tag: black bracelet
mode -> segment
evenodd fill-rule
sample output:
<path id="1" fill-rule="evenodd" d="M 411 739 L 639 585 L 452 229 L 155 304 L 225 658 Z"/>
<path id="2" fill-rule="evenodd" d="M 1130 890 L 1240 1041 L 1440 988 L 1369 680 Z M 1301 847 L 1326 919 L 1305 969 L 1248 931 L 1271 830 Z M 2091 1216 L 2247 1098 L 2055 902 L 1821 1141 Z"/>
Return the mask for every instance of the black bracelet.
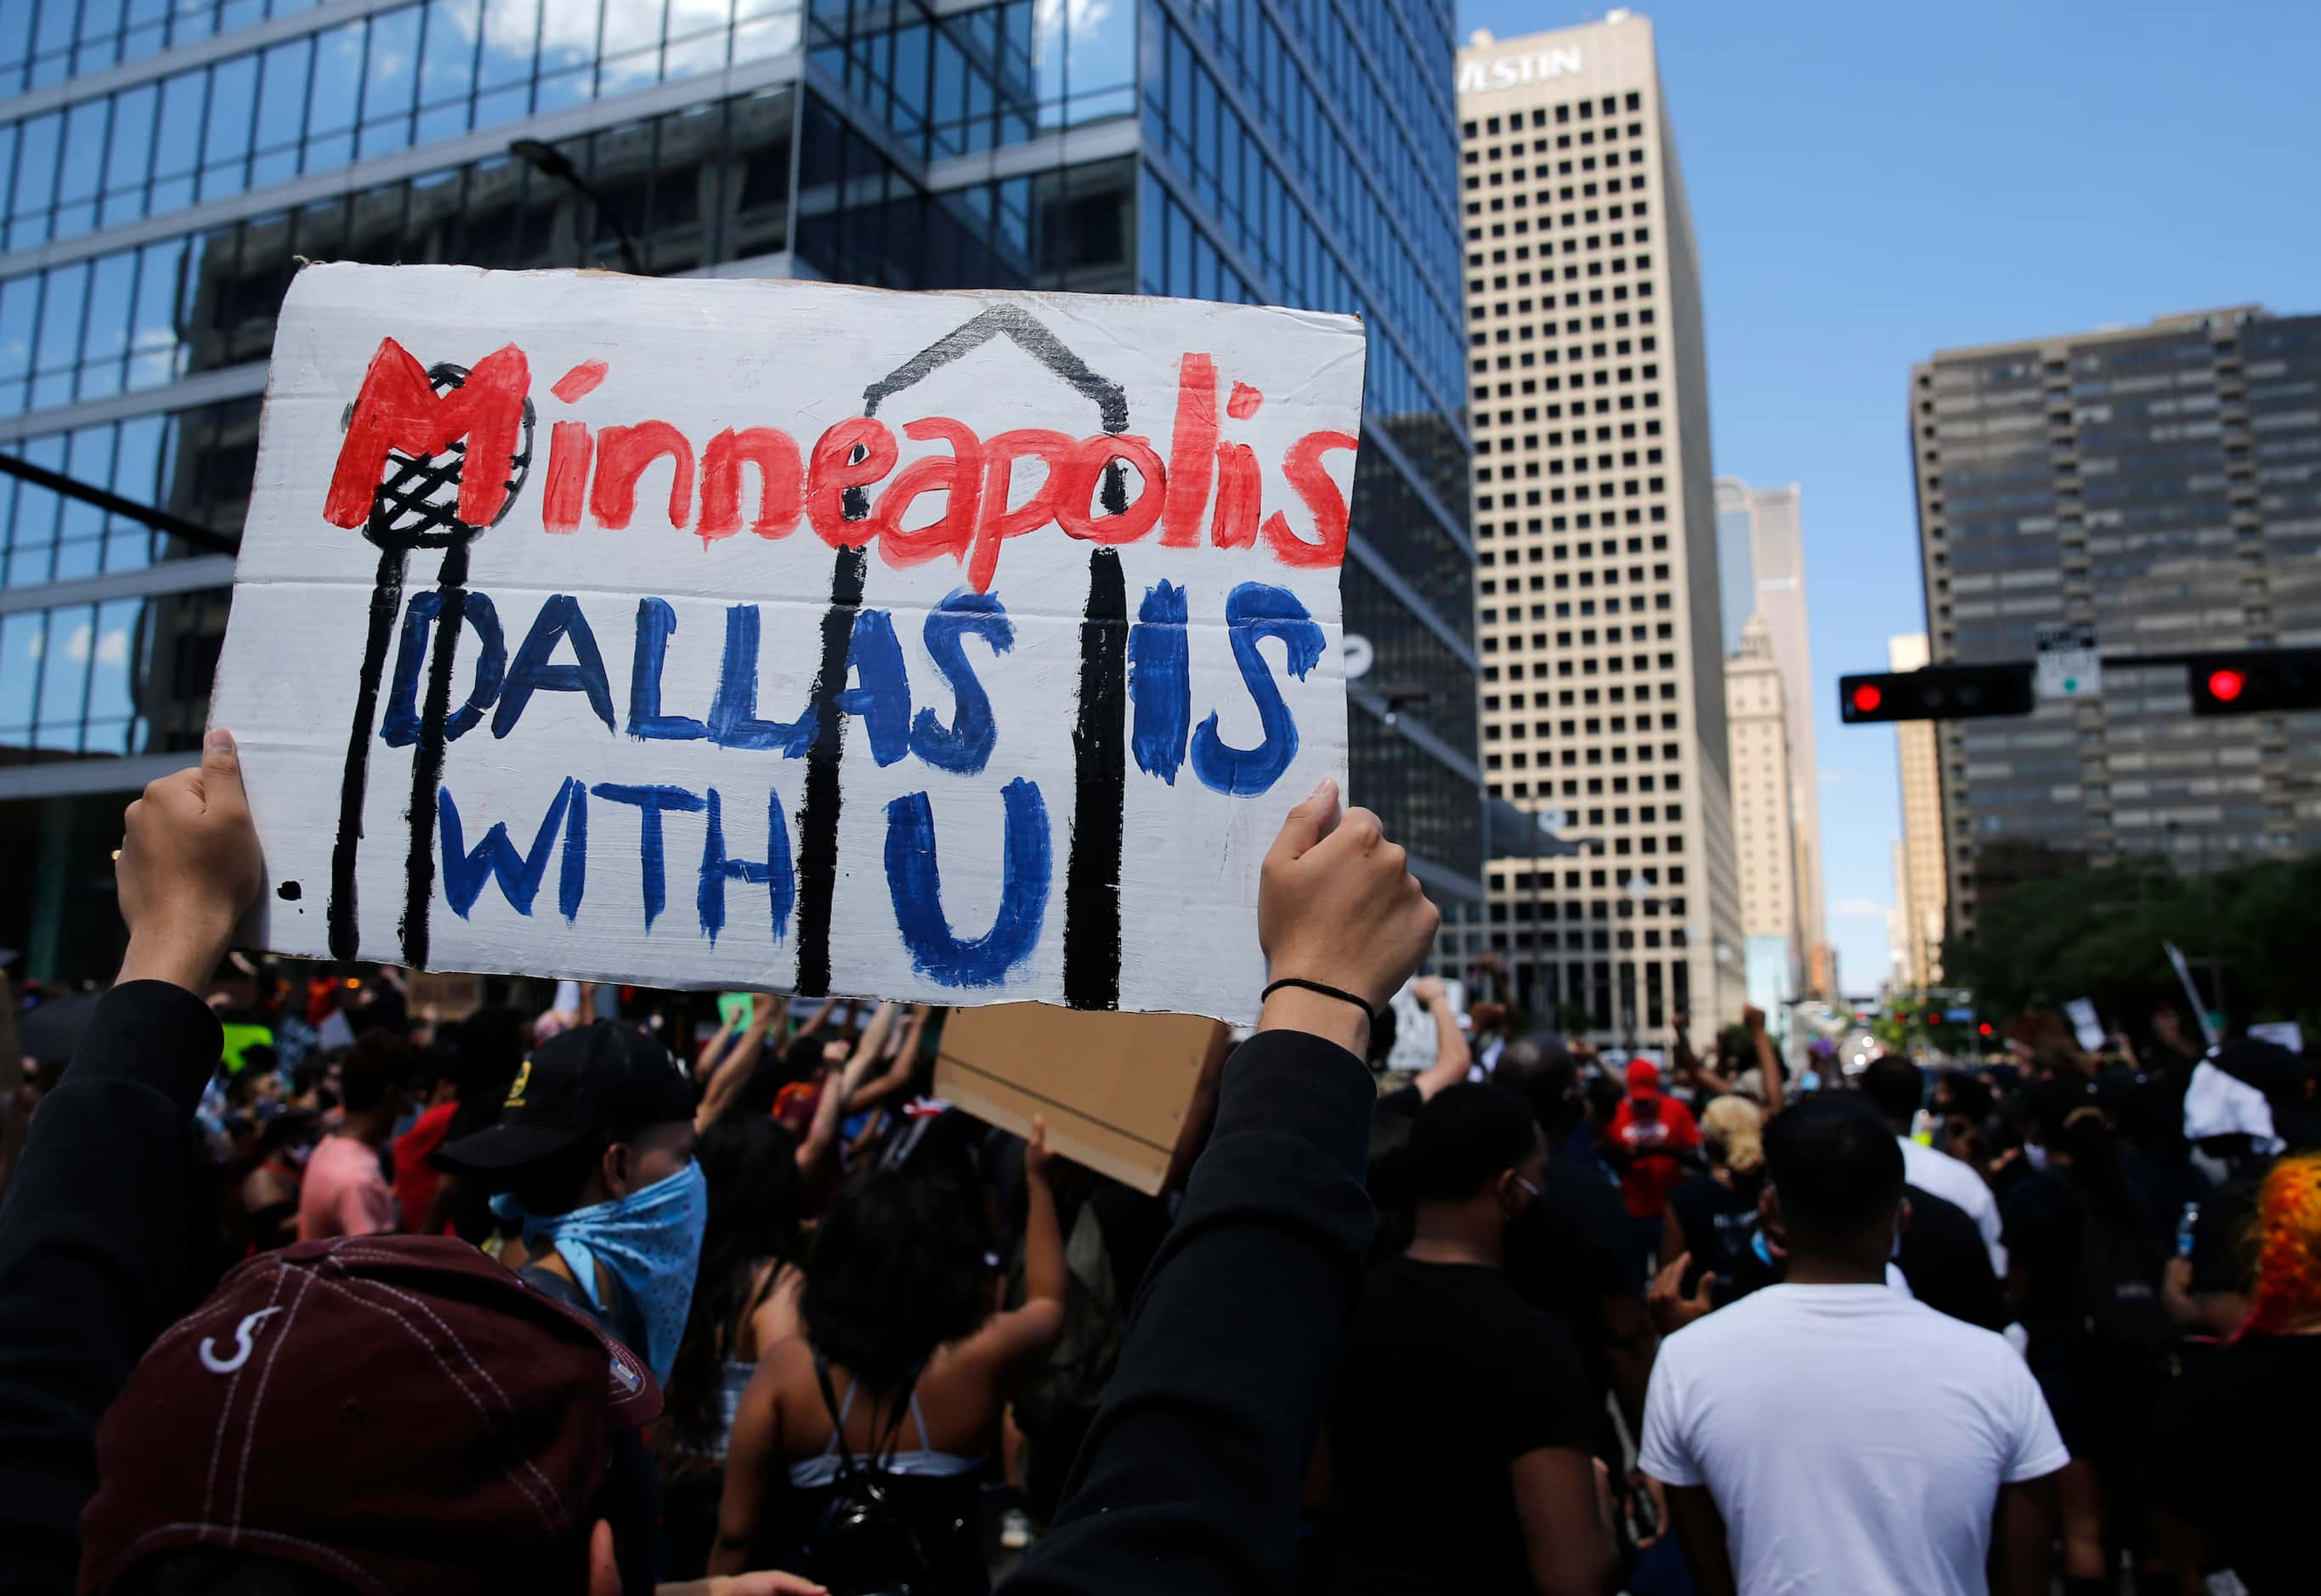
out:
<path id="1" fill-rule="evenodd" d="M 1370 1004 L 1359 996 L 1339 988 L 1307 979 L 1294 977 L 1285 977 L 1274 980 L 1265 987 L 1261 995 L 1261 1002 L 1283 988 L 1294 988 L 1310 991 L 1352 1005 L 1362 1011 L 1368 1021 L 1374 1028 L 1378 1022 L 1377 1012 Z"/>

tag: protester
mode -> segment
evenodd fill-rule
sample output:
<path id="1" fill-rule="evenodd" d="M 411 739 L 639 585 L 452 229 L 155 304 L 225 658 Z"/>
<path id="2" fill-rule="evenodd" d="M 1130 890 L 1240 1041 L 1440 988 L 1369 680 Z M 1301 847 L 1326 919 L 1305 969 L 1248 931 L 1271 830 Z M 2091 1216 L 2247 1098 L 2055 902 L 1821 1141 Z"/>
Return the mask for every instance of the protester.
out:
<path id="1" fill-rule="evenodd" d="M 363 1035 L 340 1067 L 343 1115 L 336 1129 L 322 1140 L 307 1160 L 299 1199 L 298 1236 L 302 1242 L 396 1229 L 399 1215 L 382 1165 L 383 1154 L 404 1107 L 405 1090 L 418 1066 L 418 1051 L 406 1038 L 376 1028 Z"/>
<path id="2" fill-rule="evenodd" d="M 128 809 L 115 876 L 129 941 L 116 984 L 98 1001 L 63 1081 L 43 1097 L 0 1212 L 0 1546 L 8 1578 L 18 1590 L 66 1592 L 76 1587 L 81 1510 L 96 1488 L 96 1421 L 156 1334 L 187 1305 L 198 1215 L 183 1201 L 196 1150 L 188 1134 L 196 1106 L 223 1053 L 222 1026 L 199 995 L 222 960 L 235 924 L 260 889 L 260 864 L 232 737 L 221 730 L 206 736 L 199 766 L 153 781 Z"/>
<path id="3" fill-rule="evenodd" d="M 2280 1160 L 2262 1184 L 2253 1237 L 2258 1263 L 2253 1307 L 2245 1328 L 2225 1347 L 2193 1363 L 2160 1411 L 2151 1450 L 2152 1482 L 2161 1511 L 2160 1534 L 2180 1591 L 2206 1591 L 2205 1569 L 2228 1568 L 2253 1596 L 2311 1590 L 2313 1581 L 2310 1467 L 2296 1462 L 2321 1426 L 2321 1154 L 2306 1154 Z"/>
<path id="4" fill-rule="evenodd" d="M 267 1120 L 260 1130 L 255 1161 L 242 1177 L 238 1194 L 247 1249 L 254 1253 L 270 1250 L 296 1243 L 305 1169 L 319 1139 L 316 1116 L 290 1108 Z"/>
<path id="5" fill-rule="evenodd" d="M 1661 1091 L 1658 1067 L 1648 1060 L 1637 1059 L 1627 1064 L 1627 1092 L 1610 1121 L 1606 1137 L 1633 1224 L 1645 1251 L 1658 1250 L 1670 1196 L 1683 1180 L 1699 1148 L 1699 1132 L 1688 1108 Z"/>
<path id="6" fill-rule="evenodd" d="M 1686 1296 L 1698 1295 L 1704 1276 L 1713 1279 L 1712 1300 L 1721 1307 L 1779 1279 L 1779 1272 L 1762 1240 L 1759 1199 L 1764 1178 L 1761 1110 L 1748 1099 L 1729 1095 L 1715 1098 L 1700 1116 L 1700 1129 L 1707 1169 L 1688 1176 L 1669 1197 L 1659 1254 L 1663 1260 L 1688 1259 L 1689 1267 L 1679 1272 L 1679 1291 Z"/>
<path id="7" fill-rule="evenodd" d="M 708 1187 L 709 1207 L 691 1311 L 669 1386 L 663 1465 L 670 1568 L 687 1574 L 705 1568 L 714 1540 L 729 1437 L 744 1393 L 765 1351 L 799 1333 L 804 1250 L 799 1231 L 802 1195 L 793 1139 L 769 1117 L 734 1118 L 717 1123 L 699 1137 L 696 1155 Z"/>
<path id="8" fill-rule="evenodd" d="M 1925 1086 L 1918 1067 L 1907 1057 L 1890 1054 L 1871 1061 L 1860 1076 L 1860 1087 L 1893 1134 L 1901 1150 L 1907 1183 L 1935 1194 L 1966 1211 L 1975 1223 L 1989 1251 L 1992 1271 L 2003 1280 L 2008 1265 L 1998 1205 L 1989 1187 L 1971 1166 L 1915 1140 L 1912 1123 L 1925 1098 Z"/>
<path id="9" fill-rule="evenodd" d="M 418 1115 L 393 1142 L 394 1193 L 402 1229 L 414 1234 L 441 1233 L 444 1217 L 437 1205 L 443 1175 L 432 1159 L 447 1139 L 459 1108 L 457 1053 L 450 1043 L 426 1046 L 423 1069 L 424 1092 Z"/>
<path id="10" fill-rule="evenodd" d="M 2155 1238 L 2152 1218 L 2125 1175 L 2113 1134 L 2085 1078 L 2074 1072 L 2035 1082 L 2025 1096 L 2041 1136 L 2045 1168 L 2026 1172 L 2011 1185 L 2005 1199 L 2009 1298 L 2029 1337 L 2026 1354 L 2072 1460 L 2062 1482 L 2064 1576 L 2089 1592 L 2117 1566 L 2123 1545 L 2145 1552 L 2141 1451 L 2163 1388 L 2176 1333 L 2161 1296 L 2165 1255 Z"/>
<path id="11" fill-rule="evenodd" d="M 1902 1591 L 1958 1596 L 1983 1591 L 1995 1518 L 2000 1541 L 1991 1588 L 2022 1596 L 2045 1596 L 2052 1480 L 2067 1458 L 2034 1380 L 2001 1337 L 1959 1323 L 1887 1289 L 1886 1267 L 1904 1211 L 1903 1157 L 1878 1113 L 1852 1095 L 1823 1092 L 1769 1119 L 1764 1129 L 1767 1227 L 1787 1257 L 1785 1279 L 1682 1329 L 1662 1342 L 1652 1379 L 1639 1466 L 1662 1484 L 1696 1587 L 1706 1596 L 1837 1591 Z"/>
<path id="12" fill-rule="evenodd" d="M 519 1242 L 503 1256 L 541 1289 L 592 1315 L 642 1354 L 658 1380 L 666 1382 L 687 1324 L 708 1206 L 705 1182 L 695 1160 L 691 1086 L 664 1046 L 643 1033 L 606 1019 L 564 1031 L 535 1048 L 519 1071 L 495 1125 L 442 1148 L 436 1156 L 445 1167 L 480 1180 L 495 1192 L 494 1210 L 517 1228 Z"/>
<path id="13" fill-rule="evenodd" d="M 1602 1591 L 1616 1565 L 1609 1527 L 1600 1517 L 1589 1437 L 1593 1416 L 1576 1347 L 1561 1324 L 1525 1301 L 1505 1276 L 1506 1237 L 1517 1215 L 1537 1204 L 1548 1156 L 1540 1128 L 1523 1099 L 1489 1085 L 1455 1084 L 1432 1098 L 1415 1119 L 1407 1150 L 1417 1207 L 1415 1235 L 1406 1254 L 1371 1273 L 1352 1327 L 1332 1409 L 1327 1455 L 1341 1550 L 1338 1589 L 1346 1591 L 1537 1592 L 1549 1596 Z"/>
<path id="14" fill-rule="evenodd" d="M 1258 931 L 1271 976 L 1254 1035 L 1225 1064 L 1213 1138 L 1195 1166 L 1177 1222 L 1145 1275 L 1113 1381 L 1076 1464 L 1063 1506 L 1008 1588 L 1009 1595 L 1180 1596 L 1187 1591 L 1282 1590 L 1289 1583 L 1298 1500 L 1359 1285 L 1372 1216 L 1360 1183 L 1376 1088 L 1364 1065 L 1370 1024 L 1433 944 L 1439 916 L 1371 813 L 1339 809 L 1335 782 L 1325 781 L 1287 818 L 1261 869 Z"/>

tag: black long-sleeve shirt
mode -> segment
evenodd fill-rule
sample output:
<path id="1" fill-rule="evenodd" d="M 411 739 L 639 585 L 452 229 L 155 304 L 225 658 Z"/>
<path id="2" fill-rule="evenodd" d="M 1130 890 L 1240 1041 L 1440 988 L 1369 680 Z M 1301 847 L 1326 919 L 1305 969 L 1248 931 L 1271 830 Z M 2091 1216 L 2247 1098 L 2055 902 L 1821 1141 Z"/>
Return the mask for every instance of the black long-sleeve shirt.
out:
<path id="1" fill-rule="evenodd" d="M 1156 1255 L 1132 1316 L 1119 1364 L 1076 1463 L 1057 1519 L 1006 1589 L 1007 1596 L 1287 1591 L 1300 1490 L 1360 1290 L 1373 1212 L 1362 1181 L 1375 1088 L 1361 1062 L 1340 1046 L 1303 1032 L 1260 1033 L 1239 1049 L 1226 1067 L 1215 1134 L 1191 1176 L 1180 1217 Z"/>
<path id="2" fill-rule="evenodd" d="M 95 1440 L 99 1419 L 152 1339 L 181 1311 L 196 1219 L 185 1200 L 189 1170 L 197 1152 L 192 1117 L 222 1052 L 222 1027 L 209 1008 L 187 990 L 164 981 L 138 980 L 117 987 L 100 1001 L 62 1082 L 41 1102 L 0 1217 L 0 1592 L 71 1592 L 78 1566 L 80 1511 L 96 1488 Z"/>

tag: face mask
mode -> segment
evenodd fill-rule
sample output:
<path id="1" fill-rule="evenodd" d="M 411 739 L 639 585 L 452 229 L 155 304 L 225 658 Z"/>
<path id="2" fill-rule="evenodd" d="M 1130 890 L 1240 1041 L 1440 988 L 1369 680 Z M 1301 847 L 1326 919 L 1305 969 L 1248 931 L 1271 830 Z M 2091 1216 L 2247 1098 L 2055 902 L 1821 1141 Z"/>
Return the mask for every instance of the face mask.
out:
<path id="1" fill-rule="evenodd" d="M 2044 1172 L 2048 1167 L 2048 1151 L 2042 1144 L 2026 1144 L 2024 1147 L 2024 1154 L 2030 1167 L 2035 1172 Z"/>
<path id="2" fill-rule="evenodd" d="M 602 1309 L 596 1291 L 596 1265 L 600 1262 L 634 1301 L 646 1328 L 646 1345 L 637 1348 L 660 1382 L 667 1383 L 687 1318 L 708 1209 L 707 1183 L 696 1162 L 626 1197 L 551 1217 L 531 1216 L 506 1193 L 495 1198 L 491 1207 L 504 1218 L 520 1220 L 528 1246 L 543 1237 L 553 1245 L 592 1303 Z"/>

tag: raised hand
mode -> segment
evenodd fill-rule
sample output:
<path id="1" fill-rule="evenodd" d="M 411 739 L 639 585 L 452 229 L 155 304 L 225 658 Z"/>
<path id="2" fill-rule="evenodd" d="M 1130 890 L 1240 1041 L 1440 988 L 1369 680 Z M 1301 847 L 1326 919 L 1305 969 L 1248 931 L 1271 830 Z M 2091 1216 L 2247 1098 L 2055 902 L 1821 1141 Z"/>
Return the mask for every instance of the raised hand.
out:
<path id="1" fill-rule="evenodd" d="M 167 980 L 198 993 L 223 958 L 235 926 L 256 898 L 263 882 L 259 849 L 243 788 L 234 739 L 223 729 L 206 734 L 201 764 L 152 781 L 124 813 L 125 836 L 116 865 L 118 897 L 131 938 L 119 979 Z"/>

